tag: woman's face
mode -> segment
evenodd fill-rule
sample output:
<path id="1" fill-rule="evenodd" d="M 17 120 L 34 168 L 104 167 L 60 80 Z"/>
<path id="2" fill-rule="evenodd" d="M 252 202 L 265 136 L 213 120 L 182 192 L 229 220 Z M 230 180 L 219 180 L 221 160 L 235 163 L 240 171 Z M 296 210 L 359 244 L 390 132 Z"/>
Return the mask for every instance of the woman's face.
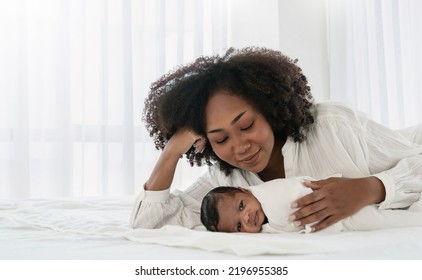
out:
<path id="1" fill-rule="evenodd" d="M 219 91 L 210 98 L 205 108 L 206 135 L 214 151 L 219 158 L 235 167 L 255 173 L 263 171 L 268 165 L 274 145 L 274 136 L 272 128 L 263 115 L 242 98 L 237 96 L 231 95 L 225 91 Z"/>

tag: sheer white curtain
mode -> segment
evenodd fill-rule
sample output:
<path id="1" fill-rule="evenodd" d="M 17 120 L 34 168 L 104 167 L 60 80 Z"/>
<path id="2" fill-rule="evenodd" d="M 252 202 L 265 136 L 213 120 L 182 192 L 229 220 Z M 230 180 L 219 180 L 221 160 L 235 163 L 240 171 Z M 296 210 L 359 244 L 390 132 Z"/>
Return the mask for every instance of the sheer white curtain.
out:
<path id="1" fill-rule="evenodd" d="M 394 128 L 409 126 L 422 122 L 422 31 L 422 1 L 412 0 L 327 0 L 329 58 L 330 62 L 330 90 L 332 99 L 346 102 L 366 112 L 377 121 Z"/>
<path id="2" fill-rule="evenodd" d="M 226 49 L 226 3 L 222 0 L 44 0 L 22 0 L 12 1 L 0 0 L 0 198 L 51 197 L 113 195 L 126 195 L 136 193 L 147 178 L 158 155 L 145 130 L 141 120 L 143 101 L 151 82 L 175 66 L 193 60 L 197 55 L 219 53 Z M 192 169 L 185 164 L 176 172 L 176 185 L 188 185 L 198 173 L 185 171 Z"/>

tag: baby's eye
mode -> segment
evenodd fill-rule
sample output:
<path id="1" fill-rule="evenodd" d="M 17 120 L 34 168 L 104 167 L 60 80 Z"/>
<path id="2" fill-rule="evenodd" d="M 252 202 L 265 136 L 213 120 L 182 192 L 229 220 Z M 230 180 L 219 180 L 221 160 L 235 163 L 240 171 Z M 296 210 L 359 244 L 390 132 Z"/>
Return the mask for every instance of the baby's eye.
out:
<path id="1" fill-rule="evenodd" d="M 237 231 L 240 232 L 241 232 L 241 225 L 240 221 L 237 225 Z"/>
<path id="2" fill-rule="evenodd" d="M 244 209 L 243 200 L 242 200 L 239 205 L 239 210 L 242 211 Z"/>

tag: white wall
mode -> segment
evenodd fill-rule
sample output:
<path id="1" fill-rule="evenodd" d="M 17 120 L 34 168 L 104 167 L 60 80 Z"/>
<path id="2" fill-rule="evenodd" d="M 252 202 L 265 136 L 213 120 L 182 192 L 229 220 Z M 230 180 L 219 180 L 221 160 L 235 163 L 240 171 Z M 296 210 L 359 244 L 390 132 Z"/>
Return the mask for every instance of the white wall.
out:
<path id="1" fill-rule="evenodd" d="M 279 49 L 278 4 L 278 0 L 230 0 L 229 14 L 228 23 L 229 27 L 228 42 L 230 46 L 237 48 L 252 46 L 265 47 L 273 49 Z"/>
<path id="2" fill-rule="evenodd" d="M 325 100 L 329 99 L 329 74 L 327 50 L 327 42 L 325 0 L 231 0 L 231 4 L 229 20 L 229 37 L 228 41 L 231 46 L 239 48 L 252 45 L 278 49 L 290 57 L 299 59 L 298 63 L 307 77 L 314 96 L 317 101 Z"/>

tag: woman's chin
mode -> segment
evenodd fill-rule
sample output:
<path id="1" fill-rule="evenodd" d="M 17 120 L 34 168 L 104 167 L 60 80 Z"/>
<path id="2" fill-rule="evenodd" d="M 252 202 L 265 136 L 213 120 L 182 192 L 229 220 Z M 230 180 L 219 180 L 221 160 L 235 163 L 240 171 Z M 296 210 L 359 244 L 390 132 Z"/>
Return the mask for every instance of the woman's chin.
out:
<path id="1" fill-rule="evenodd" d="M 248 167 L 241 168 L 248 171 L 249 171 L 249 172 L 257 174 L 261 172 L 265 169 L 265 165 L 264 167 L 257 165 L 256 166 Z"/>

